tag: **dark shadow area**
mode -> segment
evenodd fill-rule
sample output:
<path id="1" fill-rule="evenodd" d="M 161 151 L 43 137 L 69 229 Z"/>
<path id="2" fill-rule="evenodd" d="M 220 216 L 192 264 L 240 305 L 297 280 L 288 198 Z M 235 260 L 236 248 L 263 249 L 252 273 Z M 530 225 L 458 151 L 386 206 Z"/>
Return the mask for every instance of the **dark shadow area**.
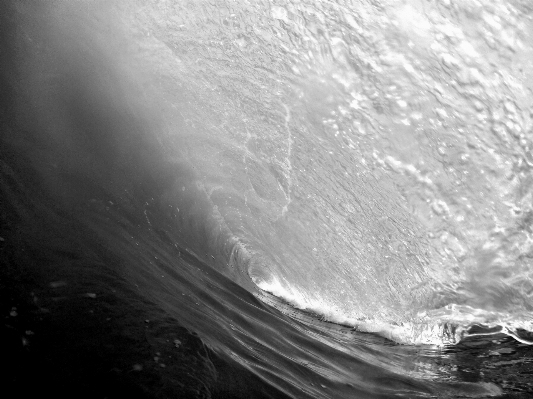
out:
<path id="1" fill-rule="evenodd" d="M 93 231 L 87 224 L 124 223 L 139 226 L 139 235 L 147 223 L 143 205 L 172 186 L 176 178 L 189 179 L 190 170 L 164 163 L 159 143 L 148 134 L 149 127 L 143 120 L 116 106 L 116 98 L 105 86 L 115 78 L 105 63 L 105 58 L 67 59 L 48 45 L 45 33 L 46 15 L 40 15 L 40 1 L 33 6 L 20 2 L 2 2 L 0 9 L 0 113 L 0 323 L 0 346 L 3 389 L 18 397 L 49 396 L 57 398 L 221 398 L 286 397 L 236 363 L 220 356 L 204 344 L 197 334 L 188 330 L 145 296 L 126 276 L 132 257 L 123 257 L 123 250 Z M 117 220 L 91 219 L 93 210 L 116 204 Z M 27 63 L 41 59 L 61 68 L 50 71 Z M 155 206 L 151 213 L 160 218 L 166 217 Z M 168 246 L 168 236 L 160 232 L 161 243 Z M 44 75 L 59 72 L 50 82 Z M 41 76 L 32 76 L 31 71 L 38 71 Z"/>

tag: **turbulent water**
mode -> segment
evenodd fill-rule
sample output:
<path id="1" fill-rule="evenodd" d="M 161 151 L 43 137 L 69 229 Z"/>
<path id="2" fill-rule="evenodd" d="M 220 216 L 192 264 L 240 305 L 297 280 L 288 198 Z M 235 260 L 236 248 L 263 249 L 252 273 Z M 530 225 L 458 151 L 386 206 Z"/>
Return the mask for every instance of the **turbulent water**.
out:
<path id="1" fill-rule="evenodd" d="M 81 1 L 11 2 L 3 6 L 1 25 L 1 198 L 2 304 L 8 348 L 10 336 L 23 347 L 10 355 L 18 364 L 9 378 L 17 385 L 25 374 L 38 379 L 40 366 L 65 374 L 74 388 L 87 387 L 87 397 L 120 397 L 125 392 L 146 397 L 450 397 L 530 397 L 533 356 L 533 153 L 533 7 L 528 0 L 454 0 L 254 1 L 239 0 Z M 83 353 L 99 365 L 90 378 L 109 383 L 108 369 L 121 383 L 102 393 L 84 380 L 86 370 L 77 356 L 58 349 L 64 346 Z M 90 341 L 93 334 L 109 344 Z"/>

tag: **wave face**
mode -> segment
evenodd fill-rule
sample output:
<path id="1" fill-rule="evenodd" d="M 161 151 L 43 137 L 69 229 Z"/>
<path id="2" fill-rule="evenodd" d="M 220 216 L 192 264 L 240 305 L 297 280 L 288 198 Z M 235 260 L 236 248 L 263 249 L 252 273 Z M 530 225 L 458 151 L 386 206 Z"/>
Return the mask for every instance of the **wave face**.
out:
<path id="1" fill-rule="evenodd" d="M 416 2 L 292 3 L 256 2 L 249 4 L 162 1 L 149 7 L 131 3 L 116 5 L 125 32 L 135 38 L 135 47 L 129 54 L 144 64 L 153 91 L 164 96 L 159 137 L 169 145 L 167 157 L 179 158 L 195 171 L 191 190 L 201 191 L 213 223 L 209 228 L 210 246 L 204 251 L 219 254 L 221 247 L 239 248 L 238 272 L 222 271 L 244 284 L 248 274 L 257 287 L 283 298 L 299 308 L 311 310 L 332 320 L 370 331 L 381 331 L 399 342 L 439 344 L 458 341 L 471 325 L 500 326 L 506 331 L 532 330 L 531 203 L 531 77 L 525 64 L 530 57 L 531 9 L 523 2 L 452 2 L 420 5 Z M 441 335 L 437 326 L 456 325 L 458 333 L 453 337 Z"/>
<path id="2" fill-rule="evenodd" d="M 115 273 L 206 342 L 220 356 L 238 364 L 284 395 L 295 397 L 390 397 L 397 394 L 412 397 L 487 397 L 503 393 L 492 381 L 457 374 L 456 362 L 472 366 L 480 352 L 466 355 L 413 346 L 399 347 L 366 331 L 406 345 L 474 343 L 486 349 L 482 357 L 495 356 L 489 345 L 510 345 L 504 334 L 514 338 L 525 352 L 533 331 L 532 131 L 532 9 L 526 1 L 391 1 L 330 2 L 134 1 L 12 3 L 9 23 L 16 26 L 5 53 L 12 55 L 1 71 L 11 98 L 3 104 L 2 191 L 12 213 L 27 221 L 40 212 L 52 221 L 63 217 L 80 226 L 87 246 L 108 247 L 112 253 L 101 264 L 116 263 Z M 54 205 L 37 205 L 40 194 Z"/>

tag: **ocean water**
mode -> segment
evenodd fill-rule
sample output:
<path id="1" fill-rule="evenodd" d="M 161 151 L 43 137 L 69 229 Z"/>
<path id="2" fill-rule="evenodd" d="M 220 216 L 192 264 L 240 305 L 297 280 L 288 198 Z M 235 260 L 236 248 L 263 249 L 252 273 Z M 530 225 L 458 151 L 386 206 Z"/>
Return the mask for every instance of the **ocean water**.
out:
<path id="1" fill-rule="evenodd" d="M 528 0 L 366 0 L 350 1 L 142 0 L 81 1 L 10 1 L 0 11 L 0 193 L 0 293 L 3 322 L 1 339 L 8 392 L 18 391 L 20 396 L 45 392 L 59 397 L 332 398 L 533 398 L 533 118 L 533 7 Z"/>

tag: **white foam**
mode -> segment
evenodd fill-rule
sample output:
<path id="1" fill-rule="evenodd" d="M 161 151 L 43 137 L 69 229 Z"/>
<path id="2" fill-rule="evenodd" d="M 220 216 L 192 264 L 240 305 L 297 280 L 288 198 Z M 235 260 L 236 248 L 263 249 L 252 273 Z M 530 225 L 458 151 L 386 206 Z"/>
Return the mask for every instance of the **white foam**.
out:
<path id="1" fill-rule="evenodd" d="M 450 305 L 430 313 L 421 314 L 409 322 L 395 322 L 366 317 L 349 317 L 336 307 L 317 297 L 305 294 L 289 284 L 281 281 L 275 277 L 271 277 L 267 280 L 253 281 L 259 288 L 285 301 L 295 308 L 311 312 L 320 316 L 323 320 L 338 324 L 350 326 L 356 330 L 362 332 L 374 333 L 401 344 L 419 345 L 442 346 L 459 343 L 464 337 L 476 335 L 505 334 L 524 344 L 533 344 L 516 333 L 518 329 L 533 331 L 533 321 L 523 320 L 513 320 L 512 317 L 488 312 L 463 306 Z M 468 329 L 475 325 L 481 325 L 488 328 L 500 327 L 500 329 L 483 333 L 469 334 Z"/>

